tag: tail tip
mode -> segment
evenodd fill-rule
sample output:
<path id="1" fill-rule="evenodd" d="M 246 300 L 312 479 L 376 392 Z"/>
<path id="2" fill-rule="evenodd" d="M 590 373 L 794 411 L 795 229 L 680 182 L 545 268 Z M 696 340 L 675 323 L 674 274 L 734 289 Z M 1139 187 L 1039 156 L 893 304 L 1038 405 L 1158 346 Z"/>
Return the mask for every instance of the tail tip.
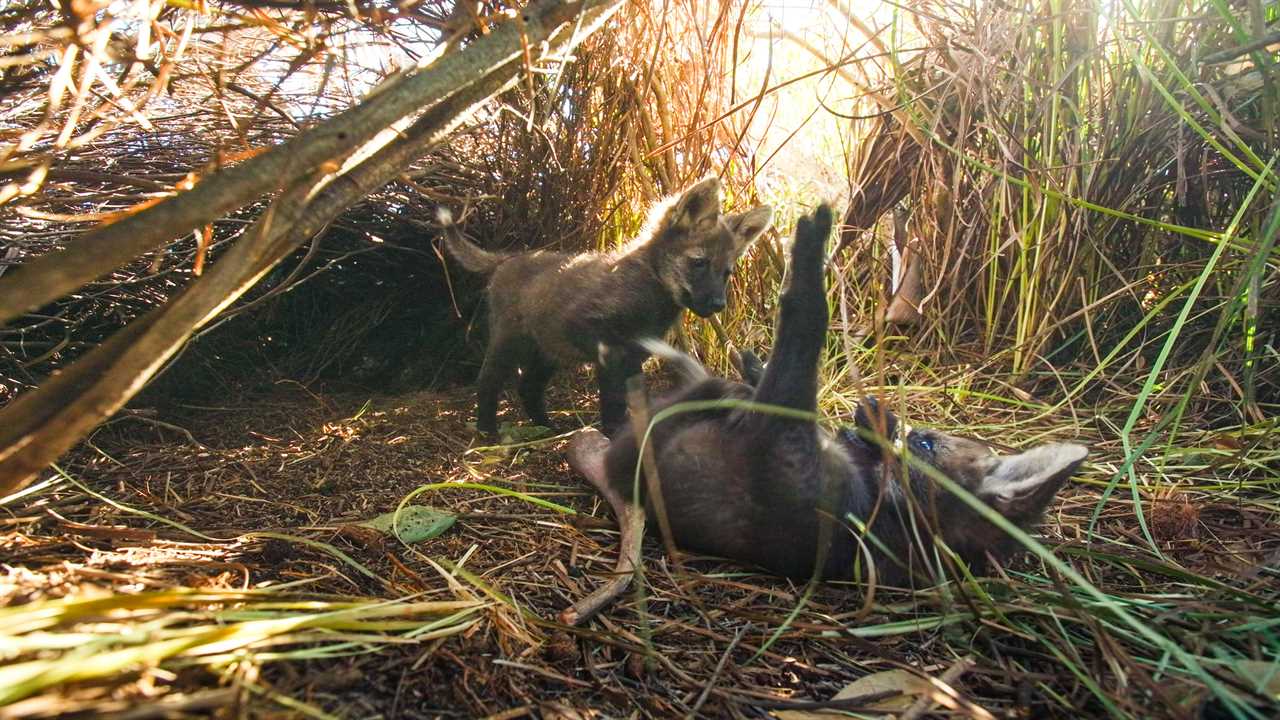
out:
<path id="1" fill-rule="evenodd" d="M 436 211 L 436 219 L 439 224 L 446 227 L 453 225 L 454 220 L 452 211 L 448 208 L 443 206 L 439 206 Z"/>
<path id="2" fill-rule="evenodd" d="M 658 338 L 648 337 L 636 339 L 636 343 L 649 353 L 666 361 L 674 363 L 686 380 L 692 382 L 700 381 L 709 377 L 709 373 L 703 365 L 687 354 L 675 348 Z"/>

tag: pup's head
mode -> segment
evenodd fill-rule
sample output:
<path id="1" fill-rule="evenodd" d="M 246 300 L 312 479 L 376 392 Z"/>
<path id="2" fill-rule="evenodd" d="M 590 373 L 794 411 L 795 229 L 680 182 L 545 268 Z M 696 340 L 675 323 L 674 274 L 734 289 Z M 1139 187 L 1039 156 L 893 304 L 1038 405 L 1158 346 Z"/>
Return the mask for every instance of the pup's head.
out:
<path id="1" fill-rule="evenodd" d="M 769 226 L 772 212 L 770 206 L 760 206 L 739 214 L 725 215 L 721 213 L 720 181 L 713 176 L 702 180 L 657 208 L 648 241 L 654 252 L 654 265 L 659 277 L 677 304 L 707 318 L 726 307 L 728 280 L 739 257 Z"/>
<path id="2" fill-rule="evenodd" d="M 908 452 L 912 458 L 939 471 L 1018 526 L 1025 529 L 1036 524 L 1057 493 L 1085 459 L 1089 451 L 1081 445 L 1055 442 L 1043 444 L 1013 455 L 999 455 L 982 442 L 926 428 L 908 428 L 870 397 L 858 408 L 856 423 L 865 435 L 881 435 Z M 1000 559 L 1017 549 L 1011 537 L 939 485 L 926 471 L 912 466 L 909 477 L 912 497 L 923 506 L 926 515 L 947 544 L 976 569 L 983 568 L 987 553 Z M 860 437 L 846 434 L 842 437 L 856 461 L 878 463 L 886 456 L 881 447 Z M 893 491 L 902 492 L 895 484 Z"/>

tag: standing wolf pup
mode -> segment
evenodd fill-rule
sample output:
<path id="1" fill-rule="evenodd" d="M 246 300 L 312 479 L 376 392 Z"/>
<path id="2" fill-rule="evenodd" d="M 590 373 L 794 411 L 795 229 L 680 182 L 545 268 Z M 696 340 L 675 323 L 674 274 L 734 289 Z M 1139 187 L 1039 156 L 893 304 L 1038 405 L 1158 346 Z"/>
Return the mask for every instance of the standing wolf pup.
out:
<path id="1" fill-rule="evenodd" d="M 720 181 L 712 176 L 656 206 L 645 229 L 637 238 L 617 252 L 572 254 L 542 251 L 515 254 L 487 252 L 464 239 L 446 209 L 439 212 L 447 250 L 467 271 L 488 275 L 489 341 L 478 382 L 477 430 L 487 436 L 497 434 L 496 405 L 505 380 L 519 370 L 518 392 L 525 411 L 535 423 L 550 426 L 544 406 L 544 388 L 557 367 L 595 362 L 600 392 L 601 424 L 610 437 L 626 417 L 625 379 L 639 373 L 648 353 L 633 342 L 637 338 L 663 336 L 684 307 L 705 318 L 725 308 L 727 283 L 737 259 L 767 229 L 773 212 L 765 205 L 734 215 L 721 214 Z M 602 367 L 598 357 L 601 344 L 619 350 L 623 357 Z"/>
<path id="2" fill-rule="evenodd" d="M 649 437 L 666 518 L 677 547 L 753 563 L 785 576 L 808 578 L 816 571 L 828 579 L 872 577 L 885 584 L 901 584 L 927 572 L 934 554 L 933 535 L 938 535 L 976 572 L 985 569 L 987 556 L 1004 558 L 1017 549 L 1013 539 L 913 466 L 904 483 L 894 455 L 863 438 L 877 426 L 884 437 L 897 437 L 896 419 L 871 401 L 859 408 L 856 424 L 863 431 L 829 434 L 811 419 L 729 407 L 676 414 L 652 426 Z M 720 399 L 748 400 L 812 414 L 817 410 L 818 368 L 829 323 L 823 276 L 824 244 L 833 223 L 830 209 L 824 205 L 798 223 L 787 287 L 782 296 L 774 351 L 765 367 L 748 355 L 743 364 L 749 385 L 711 377 L 694 360 L 656 342 L 640 341 L 678 363 L 691 383 L 651 409 L 655 415 L 676 403 Z M 998 456 L 982 443 L 924 428 L 906 432 L 905 447 L 914 459 L 943 473 L 1018 526 L 1031 527 L 1087 455 L 1085 447 L 1064 443 L 1043 444 L 1016 455 Z M 625 430 L 611 444 L 588 430 L 575 436 L 569 459 L 615 505 L 632 498 L 640 452 L 635 434 Z M 874 538 L 864 538 L 857 526 L 866 526 Z"/>

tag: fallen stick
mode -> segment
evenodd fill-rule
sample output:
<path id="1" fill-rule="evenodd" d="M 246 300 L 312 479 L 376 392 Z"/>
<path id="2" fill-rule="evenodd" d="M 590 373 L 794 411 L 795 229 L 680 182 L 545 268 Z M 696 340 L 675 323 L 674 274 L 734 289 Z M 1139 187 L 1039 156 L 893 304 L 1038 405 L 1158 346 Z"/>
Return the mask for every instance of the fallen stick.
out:
<path id="1" fill-rule="evenodd" d="M 619 523 L 621 542 L 613 577 L 589 595 L 560 613 L 559 620 L 566 625 L 579 625 L 589 620 L 610 604 L 628 588 L 640 563 L 641 548 L 645 525 L 645 512 L 642 506 L 629 503 L 609 485 L 605 471 L 604 460 L 610 441 L 596 430 L 590 429 L 573 436 L 568 453 L 568 462 L 573 469 L 587 478 L 610 506 Z"/>

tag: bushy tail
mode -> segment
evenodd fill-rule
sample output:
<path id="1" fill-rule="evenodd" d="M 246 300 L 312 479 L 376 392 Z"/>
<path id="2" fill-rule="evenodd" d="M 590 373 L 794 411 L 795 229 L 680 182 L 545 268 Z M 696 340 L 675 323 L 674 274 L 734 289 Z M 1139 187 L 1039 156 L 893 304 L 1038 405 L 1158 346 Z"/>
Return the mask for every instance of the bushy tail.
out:
<path id="1" fill-rule="evenodd" d="M 448 208 L 440 207 L 437 211 L 437 220 L 443 229 L 444 244 L 449 254 L 467 270 L 476 274 L 488 275 L 510 256 L 506 254 L 489 252 L 482 249 L 464 238 L 454 221 L 452 213 Z"/>
<path id="2" fill-rule="evenodd" d="M 656 338 L 642 338 L 634 341 L 652 355 L 660 358 L 675 365 L 680 375 L 685 382 L 692 383 L 707 379 L 709 374 L 703 365 L 693 358 L 685 353 Z"/>

